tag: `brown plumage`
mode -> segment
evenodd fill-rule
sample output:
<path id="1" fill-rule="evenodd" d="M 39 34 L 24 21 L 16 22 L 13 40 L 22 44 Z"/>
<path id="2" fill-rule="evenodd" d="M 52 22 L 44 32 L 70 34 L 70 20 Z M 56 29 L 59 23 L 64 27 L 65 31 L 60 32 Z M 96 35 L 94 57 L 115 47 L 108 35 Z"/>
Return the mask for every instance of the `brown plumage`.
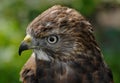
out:
<path id="1" fill-rule="evenodd" d="M 27 62 L 23 68 L 20 74 L 21 76 L 21 80 L 25 83 L 113 83 L 113 79 L 112 74 L 110 70 L 107 66 L 102 57 L 102 55 L 98 45 L 97 44 L 93 35 L 93 32 L 91 24 L 80 14 L 75 10 L 73 9 L 57 5 L 49 9 L 44 12 L 40 15 L 31 23 L 30 24 L 27 29 L 27 36 L 20 45 L 19 52 L 20 55 L 22 51 L 30 49 L 33 49 L 33 54 Z"/>

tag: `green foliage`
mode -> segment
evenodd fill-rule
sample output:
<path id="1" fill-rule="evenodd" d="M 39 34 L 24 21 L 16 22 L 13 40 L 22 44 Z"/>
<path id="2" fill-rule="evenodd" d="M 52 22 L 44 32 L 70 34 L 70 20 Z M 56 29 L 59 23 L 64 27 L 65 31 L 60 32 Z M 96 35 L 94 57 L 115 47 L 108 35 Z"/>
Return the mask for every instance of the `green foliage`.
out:
<path id="1" fill-rule="evenodd" d="M 58 4 L 65 5 L 73 8 L 79 11 L 85 16 L 90 17 L 91 15 L 95 10 L 95 9 L 99 3 L 100 4 L 101 1 L 97 0 L 9 0 L 1 0 L 0 5 L 0 73 L 1 71 L 0 78 L 0 83 L 19 83 L 19 73 L 22 67 L 27 60 L 31 53 L 31 51 L 22 53 L 22 56 L 18 56 L 18 48 L 25 35 L 25 32 L 26 28 L 30 21 L 32 21 L 34 18 L 45 10 L 53 5 Z M 102 43 L 101 46 L 103 50 L 104 55 L 106 55 L 105 58 L 105 59 L 113 71 L 115 82 L 115 83 L 119 83 L 120 73 L 120 64 L 119 66 L 120 60 L 119 60 L 120 58 L 119 53 L 114 52 L 111 54 L 108 53 L 112 51 L 107 52 L 108 49 L 106 47 L 102 47 Z M 111 35 L 111 32 L 107 34 Z M 116 42 L 119 44 L 120 40 L 119 42 Z M 116 56 L 117 54 L 117 58 Z"/>

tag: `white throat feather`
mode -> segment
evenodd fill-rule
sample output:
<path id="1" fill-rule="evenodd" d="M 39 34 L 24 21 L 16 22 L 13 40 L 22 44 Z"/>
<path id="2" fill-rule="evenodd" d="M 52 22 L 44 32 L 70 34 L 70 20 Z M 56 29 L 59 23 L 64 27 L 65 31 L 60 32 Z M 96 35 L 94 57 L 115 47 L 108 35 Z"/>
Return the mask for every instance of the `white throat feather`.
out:
<path id="1" fill-rule="evenodd" d="M 41 60 L 50 61 L 50 56 L 47 55 L 43 50 L 39 49 L 40 50 L 34 50 L 35 56 L 36 54 L 37 59 Z"/>

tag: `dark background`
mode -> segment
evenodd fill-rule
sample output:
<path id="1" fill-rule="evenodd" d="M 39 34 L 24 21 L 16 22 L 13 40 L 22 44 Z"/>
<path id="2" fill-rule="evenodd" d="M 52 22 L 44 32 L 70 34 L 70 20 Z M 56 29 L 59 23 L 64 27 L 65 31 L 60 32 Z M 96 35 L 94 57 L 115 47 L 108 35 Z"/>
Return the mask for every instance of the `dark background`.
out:
<path id="1" fill-rule="evenodd" d="M 59 4 L 67 6 L 75 9 L 81 13 L 82 15 L 86 17 L 86 19 L 90 21 L 94 28 L 94 34 L 96 38 L 98 43 L 100 46 L 105 60 L 107 64 L 108 64 L 112 71 L 114 76 L 115 83 L 120 83 L 120 1 L 118 0 L 0 0 L 0 83 L 20 83 L 19 78 L 19 73 L 22 67 L 28 58 L 29 56 L 30 58 L 31 51 L 26 51 L 21 55 L 23 56 L 18 56 L 18 50 L 20 43 L 23 39 L 25 35 L 25 31 L 28 24 L 37 16 L 50 7 L 56 4 Z"/>

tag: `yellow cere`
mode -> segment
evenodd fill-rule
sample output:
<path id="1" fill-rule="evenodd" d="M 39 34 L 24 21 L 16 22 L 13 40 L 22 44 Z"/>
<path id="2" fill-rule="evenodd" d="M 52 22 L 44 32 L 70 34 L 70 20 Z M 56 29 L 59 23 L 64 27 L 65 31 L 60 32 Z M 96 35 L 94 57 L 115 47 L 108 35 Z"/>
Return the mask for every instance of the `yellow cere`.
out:
<path id="1" fill-rule="evenodd" d="M 29 42 L 31 42 L 31 36 L 30 35 L 26 35 L 26 38 L 25 36 L 24 41 Z"/>

